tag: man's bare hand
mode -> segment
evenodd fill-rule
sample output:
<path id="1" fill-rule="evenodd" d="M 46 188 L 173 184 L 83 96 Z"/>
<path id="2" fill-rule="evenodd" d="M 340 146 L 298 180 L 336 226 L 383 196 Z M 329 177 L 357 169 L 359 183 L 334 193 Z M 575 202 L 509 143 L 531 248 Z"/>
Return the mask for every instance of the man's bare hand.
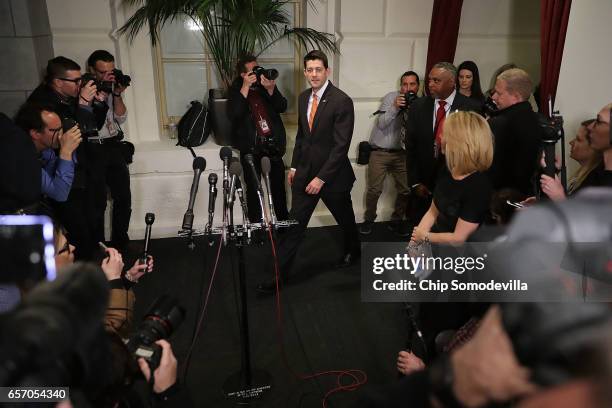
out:
<path id="1" fill-rule="evenodd" d="M 287 178 L 288 183 L 290 186 L 294 183 L 293 182 L 295 175 L 296 171 L 294 170 L 290 170 L 288 173 Z"/>
<path id="2" fill-rule="evenodd" d="M 314 195 L 319 194 L 320 191 L 324 183 L 322 180 L 317 177 L 315 177 L 306 187 L 305 192 L 308 194 Z"/>
<path id="3" fill-rule="evenodd" d="M 76 149 L 82 141 L 81 134 L 79 127 L 76 125 L 70 129 L 66 132 L 59 136 L 60 150 L 59 155 L 61 159 L 70 161 L 72 158 L 72 154 Z"/>
<path id="4" fill-rule="evenodd" d="M 79 96 L 80 96 L 79 100 L 79 104 L 84 105 L 90 105 L 94 97 L 97 93 L 97 88 L 93 80 L 91 80 L 82 87 Z"/>
<path id="5" fill-rule="evenodd" d="M 272 95 L 274 91 L 275 85 L 275 80 L 271 80 L 267 79 L 264 75 L 261 75 L 261 84 L 267 91 L 269 95 Z"/>
<path id="6" fill-rule="evenodd" d="M 159 340 L 155 343 L 163 348 L 159 366 L 154 370 L 154 380 L 153 391 L 158 394 L 166 390 L 176 383 L 177 377 L 177 361 L 170 344 L 165 340 Z M 138 358 L 138 364 L 147 381 L 148 381 L 151 375 L 149 366 L 143 358 Z"/>
<path id="7" fill-rule="evenodd" d="M 241 75 L 243 79 L 243 83 L 240 92 L 245 98 L 247 97 L 250 87 L 257 82 L 257 78 L 255 74 L 251 71 L 250 71 L 246 73 L 242 73 Z"/>
<path id="8" fill-rule="evenodd" d="M 403 94 L 399 94 L 395 99 L 394 106 L 395 104 L 396 108 L 400 109 L 406 106 L 406 102 L 405 98 Z"/>
<path id="9" fill-rule="evenodd" d="M 422 370 L 425 368 L 424 362 L 418 357 L 411 352 L 403 350 L 399 352 L 397 362 L 397 367 L 398 371 L 404 375 L 408 375 L 414 372 Z"/>

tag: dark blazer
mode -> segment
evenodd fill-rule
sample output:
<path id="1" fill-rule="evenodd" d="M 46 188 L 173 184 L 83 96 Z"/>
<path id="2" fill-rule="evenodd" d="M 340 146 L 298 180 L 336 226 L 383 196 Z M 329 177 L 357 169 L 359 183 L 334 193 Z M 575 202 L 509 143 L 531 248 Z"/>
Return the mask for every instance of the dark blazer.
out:
<path id="1" fill-rule="evenodd" d="M 354 111 L 352 99 L 330 82 L 327 87 L 320 101 L 314 118 L 312 131 L 308 128 L 307 107 L 312 90 L 308 89 L 299 96 L 298 105 L 298 128 L 291 166 L 296 169 L 293 187 L 304 190 L 309 182 L 316 176 L 325 182 L 321 192 L 341 192 L 350 190 L 355 180 L 355 176 L 347 154 L 350 146 L 354 125 Z"/>
<path id="2" fill-rule="evenodd" d="M 494 157 L 490 172 L 494 190 L 509 188 L 515 189 L 529 196 L 534 195 L 534 175 L 538 169 L 538 159 L 541 141 L 541 129 L 539 125 L 537 115 L 532 109 L 528 101 L 524 101 L 499 111 L 496 115 L 490 118 L 489 122 L 494 138 Z"/>
<path id="3" fill-rule="evenodd" d="M 239 150 L 243 154 L 254 153 L 256 141 L 256 130 L 255 125 L 251 116 L 249 104 L 247 100 L 240 92 L 243 81 L 242 77 L 238 77 L 234 81 L 228 91 L 228 116 L 232 123 L 232 146 Z M 266 105 L 265 108 L 269 116 L 271 122 L 270 126 L 278 151 L 277 156 L 284 156 L 286 145 L 286 132 L 280 114 L 286 111 L 287 107 L 287 100 L 281 93 L 279 89 L 275 87 L 273 94 L 269 95 L 267 91 L 260 85 L 256 85 L 256 89 L 262 97 Z"/>
<path id="4" fill-rule="evenodd" d="M 405 141 L 407 161 L 407 169 L 408 185 L 424 184 L 432 193 L 439 167 L 442 163 L 434 157 L 434 141 L 433 122 L 434 98 L 430 96 L 425 96 L 416 100 L 409 109 Z M 480 113 L 482 108 L 478 101 L 467 97 L 457 92 L 451 107 L 451 113 L 457 110 L 466 111 L 474 111 Z"/>
<path id="5" fill-rule="evenodd" d="M 30 136 L 26 132 L 19 128 L 4 114 L 0 112 L 0 149 L 5 153 L 0 161 L 0 172 L 2 176 L 0 180 L 0 214 L 11 213 L 21 208 L 28 207 L 39 202 L 41 195 L 41 167 L 36 150 Z"/>

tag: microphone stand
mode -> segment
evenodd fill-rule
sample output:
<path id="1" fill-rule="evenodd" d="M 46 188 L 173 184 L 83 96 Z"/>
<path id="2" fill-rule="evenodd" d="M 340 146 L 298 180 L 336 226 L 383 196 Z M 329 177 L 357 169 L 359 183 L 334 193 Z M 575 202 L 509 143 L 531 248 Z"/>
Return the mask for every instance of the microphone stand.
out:
<path id="1" fill-rule="evenodd" d="M 223 385 L 223 391 L 226 397 L 238 399 L 238 404 L 249 404 L 251 400 L 258 399 L 271 390 L 272 386 L 272 377 L 270 373 L 266 371 L 252 367 L 251 356 L 249 323 L 247 290 L 246 283 L 246 264 L 245 260 L 244 247 L 248 242 L 243 240 L 243 236 L 232 234 L 230 237 L 230 245 L 237 251 L 238 266 L 240 306 L 241 362 L 241 367 L 239 371 L 232 374 L 226 379 Z"/>

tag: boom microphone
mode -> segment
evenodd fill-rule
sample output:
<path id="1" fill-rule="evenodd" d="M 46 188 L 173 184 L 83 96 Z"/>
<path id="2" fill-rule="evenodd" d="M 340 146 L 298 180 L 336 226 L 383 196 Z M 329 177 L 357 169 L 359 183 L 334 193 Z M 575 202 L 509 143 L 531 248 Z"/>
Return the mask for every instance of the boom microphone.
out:
<path id="1" fill-rule="evenodd" d="M 220 149 L 220 157 L 223 162 L 223 182 L 224 194 L 227 194 L 227 190 L 229 187 L 229 178 L 228 174 L 229 164 L 233 154 L 231 148 L 225 146 Z"/>
<path id="2" fill-rule="evenodd" d="M 252 154 L 248 154 L 244 156 L 245 160 L 249 166 L 251 173 L 256 184 L 257 189 L 260 193 L 262 190 L 262 188 L 259 177 L 256 170 L 254 162 L 254 158 Z"/>
<path id="3" fill-rule="evenodd" d="M 235 193 L 237 186 L 237 180 L 239 184 L 239 179 L 242 174 L 243 170 L 241 165 L 239 161 L 233 161 L 230 166 L 229 170 L 229 174 L 231 178 L 230 185 L 229 195 L 228 200 L 228 206 L 232 206 L 235 200 Z"/>
<path id="4" fill-rule="evenodd" d="M 261 216 L 262 224 L 265 223 L 265 211 L 263 203 L 263 197 L 261 184 L 255 167 L 253 155 L 252 154 L 248 154 L 244 156 L 256 185 L 258 199 L 261 212 Z"/>
<path id="5" fill-rule="evenodd" d="M 264 181 L 268 195 L 268 199 L 271 218 L 273 224 L 276 224 L 277 222 L 271 191 L 270 187 L 271 185 L 270 181 L 269 174 L 271 170 L 271 164 L 270 160 L 267 156 L 261 157 L 261 167 L 264 178 Z"/>
<path id="6" fill-rule="evenodd" d="M 191 187 L 188 208 L 184 216 L 183 220 L 182 229 L 187 230 L 187 229 L 192 230 L 194 216 L 193 212 L 193 208 L 198 189 L 199 181 L 201 174 L 206 168 L 206 160 L 202 157 L 197 156 L 193 161 L 194 176 Z"/>

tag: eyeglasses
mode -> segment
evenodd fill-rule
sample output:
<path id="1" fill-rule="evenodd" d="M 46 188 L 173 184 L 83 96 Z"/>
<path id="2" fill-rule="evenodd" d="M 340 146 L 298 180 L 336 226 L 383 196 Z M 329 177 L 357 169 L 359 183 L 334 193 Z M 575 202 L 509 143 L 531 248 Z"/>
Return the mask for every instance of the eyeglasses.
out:
<path id="1" fill-rule="evenodd" d="M 61 126 L 57 128 L 49 128 L 48 130 L 52 132 L 53 132 L 53 137 L 54 137 L 62 130 L 62 126 Z"/>
<path id="2" fill-rule="evenodd" d="M 67 241 L 66 241 L 62 248 L 57 252 L 57 255 L 60 255 L 67 252 L 70 253 L 70 243 Z"/>
<path id="3" fill-rule="evenodd" d="M 72 82 L 76 84 L 80 83 L 82 79 L 81 77 L 73 79 L 69 78 L 58 78 L 58 79 L 63 81 Z"/>

